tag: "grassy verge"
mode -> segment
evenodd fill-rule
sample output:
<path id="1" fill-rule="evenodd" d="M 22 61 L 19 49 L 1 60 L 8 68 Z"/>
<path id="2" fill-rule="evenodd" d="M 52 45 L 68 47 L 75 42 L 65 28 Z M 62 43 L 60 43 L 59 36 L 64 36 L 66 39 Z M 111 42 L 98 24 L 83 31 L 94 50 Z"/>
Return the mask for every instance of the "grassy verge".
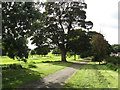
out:
<path id="1" fill-rule="evenodd" d="M 38 79 L 47 75 L 56 71 L 64 68 L 71 65 L 71 63 L 59 62 L 53 62 L 51 63 L 44 63 L 34 64 L 38 67 L 35 68 L 21 69 L 14 70 L 16 69 L 10 69 L 4 70 L 2 71 L 3 77 L 3 81 L 2 85 L 3 83 L 3 88 L 15 88 L 30 82 Z"/>
<path id="2" fill-rule="evenodd" d="M 79 70 L 67 81 L 68 82 L 64 84 L 64 87 L 69 88 L 118 88 L 118 72 L 111 70 L 105 65 L 98 65 L 98 63 L 95 64 L 95 62 L 93 62 L 87 65 L 82 66 L 80 69 L 81 70 Z"/>

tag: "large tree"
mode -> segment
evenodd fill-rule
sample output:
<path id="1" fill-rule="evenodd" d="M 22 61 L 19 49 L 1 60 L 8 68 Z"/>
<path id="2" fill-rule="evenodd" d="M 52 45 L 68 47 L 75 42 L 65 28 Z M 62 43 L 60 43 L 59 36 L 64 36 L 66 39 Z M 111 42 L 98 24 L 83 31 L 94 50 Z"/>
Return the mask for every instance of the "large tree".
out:
<path id="1" fill-rule="evenodd" d="M 26 61 L 25 59 L 29 57 L 28 56 L 27 38 L 31 36 L 33 32 L 32 27 L 33 26 L 35 21 L 40 18 L 41 13 L 40 15 L 39 9 L 36 8 L 36 3 L 30 2 L 3 2 L 2 5 L 2 48 L 5 53 L 7 53 L 7 55 L 11 58 L 18 58 L 18 59 Z"/>
<path id="2" fill-rule="evenodd" d="M 81 55 L 82 57 L 85 56 L 89 56 L 88 52 L 91 50 L 91 46 L 89 37 L 86 31 L 79 29 L 76 30 L 71 32 L 70 31 L 69 38 L 70 36 L 68 44 L 70 45 L 68 46 L 70 51 L 74 52 L 74 57 L 77 53 L 77 55 Z"/>
<path id="3" fill-rule="evenodd" d="M 92 47 L 92 51 L 94 58 L 95 61 L 99 61 L 99 65 L 100 63 L 104 58 L 110 54 L 110 47 L 109 43 L 105 40 L 103 35 L 99 33 L 94 35 L 93 36 L 91 40 Z"/>
<path id="4" fill-rule="evenodd" d="M 86 17 L 86 12 L 83 10 L 87 8 L 87 7 L 86 3 L 80 2 L 48 2 L 46 3 L 45 4 L 45 13 L 46 17 L 45 21 L 44 19 L 45 23 L 43 30 L 43 35 L 47 40 L 45 41 L 48 41 L 49 45 L 52 45 L 52 47 L 56 47 L 60 49 L 61 53 L 61 59 L 62 61 L 66 61 L 66 54 L 68 50 L 69 52 L 69 46 L 70 44 L 68 43 L 70 39 L 71 38 L 69 34 L 77 29 L 76 28 L 76 27 L 80 29 L 84 29 L 82 28 L 88 29 L 89 24 L 91 26 L 90 29 L 93 25 L 94 24 L 90 21 L 85 21 Z M 40 30 L 39 30 L 40 32 L 42 31 Z"/>

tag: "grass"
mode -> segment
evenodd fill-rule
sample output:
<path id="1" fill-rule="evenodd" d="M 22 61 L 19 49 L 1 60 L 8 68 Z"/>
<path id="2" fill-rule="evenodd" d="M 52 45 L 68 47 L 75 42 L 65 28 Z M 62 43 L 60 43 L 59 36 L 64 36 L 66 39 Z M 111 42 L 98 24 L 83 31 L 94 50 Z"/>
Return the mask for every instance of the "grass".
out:
<path id="1" fill-rule="evenodd" d="M 2 59 L 2 63 L 1 61 L 0 64 L 4 66 L 4 65 L 15 64 L 15 63 L 18 64 L 23 65 L 21 66 L 27 69 L 10 69 L 2 70 L 2 75 L 3 79 L 1 80 L 3 80 L 2 84 L 3 88 L 14 88 L 19 87 L 33 81 L 43 77 L 56 71 L 62 69 L 71 65 L 73 64 L 71 63 L 63 62 L 59 62 L 61 57 L 59 56 L 55 56 L 50 53 L 45 57 L 42 57 L 37 55 L 31 56 L 29 56 L 28 60 L 27 58 L 27 63 L 25 63 L 22 61 L 13 60 L 6 56 L 0 57 Z M 77 62 L 81 60 L 82 60 L 84 59 L 80 59 L 76 61 L 73 60 L 73 57 L 71 57 L 66 59 L 70 62 Z M 34 67 L 35 68 L 30 68 L 29 65 L 36 66 L 36 68 Z M 51 61 L 53 62 L 43 63 L 47 61 Z"/>
<path id="2" fill-rule="evenodd" d="M 12 69 L 4 70 L 2 71 L 3 77 L 3 81 L 2 85 L 3 83 L 3 88 L 15 88 L 25 84 L 29 82 L 31 82 L 38 79 L 43 77 L 58 70 L 59 70 L 71 65 L 71 63 L 59 62 L 54 62 L 50 63 L 44 63 L 34 64 L 38 67 L 35 68 L 21 69 L 16 70 Z"/>
<path id="3" fill-rule="evenodd" d="M 37 55 L 32 55 L 34 56 L 29 55 L 29 58 L 27 60 L 28 64 L 30 62 L 41 63 L 39 62 L 52 61 L 61 61 L 61 56 L 57 56 L 53 55 L 50 51 L 50 53 L 44 57 Z M 23 61 L 18 61 L 16 58 L 15 60 L 11 59 L 10 58 L 6 56 L 4 56 L 0 57 L 1 62 L 0 60 L 0 63 L 1 65 L 6 64 L 20 63 L 23 63 Z M 71 58 L 67 57 L 67 61 L 76 62 L 74 59 L 73 61 L 74 57 L 73 56 L 69 57 Z M 77 61 L 84 60 L 84 59 L 79 58 L 79 60 L 77 55 L 77 57 Z"/>
<path id="4" fill-rule="evenodd" d="M 64 85 L 65 88 L 118 88 L 118 72 L 111 70 L 105 65 L 98 65 L 98 61 L 97 63 L 93 62 L 90 63 L 90 64 L 82 66 L 80 69 L 80 70 L 77 71 Z"/>

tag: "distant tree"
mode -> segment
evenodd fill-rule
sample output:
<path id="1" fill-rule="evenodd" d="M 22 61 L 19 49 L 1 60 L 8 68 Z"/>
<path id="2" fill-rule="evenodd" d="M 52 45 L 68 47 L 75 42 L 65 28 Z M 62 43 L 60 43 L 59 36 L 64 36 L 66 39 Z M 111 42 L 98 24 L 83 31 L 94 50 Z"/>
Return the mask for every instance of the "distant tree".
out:
<path id="1" fill-rule="evenodd" d="M 9 57 L 14 59 L 15 57 L 20 60 L 22 60 L 26 62 L 26 58 L 28 58 L 28 49 L 27 42 L 28 44 L 27 38 L 31 36 L 33 32 L 32 28 L 34 24 L 34 22 L 38 20 L 39 19 L 41 14 L 40 13 L 39 9 L 36 8 L 36 3 L 32 2 L 2 2 L 2 48 L 5 54 L 6 52 Z"/>
<path id="2" fill-rule="evenodd" d="M 54 48 L 56 49 L 53 49 L 52 54 L 59 55 L 61 54 L 59 49 L 58 48 Z"/>
<path id="3" fill-rule="evenodd" d="M 117 53 L 120 52 L 120 44 L 115 44 L 113 45 L 112 46 L 112 51 L 113 53 Z"/>
<path id="4" fill-rule="evenodd" d="M 94 59 L 95 61 L 99 61 L 99 65 L 100 63 L 105 57 L 109 55 L 108 51 L 109 53 L 108 43 L 106 43 L 106 40 L 105 40 L 103 35 L 101 34 L 97 34 L 93 36 L 91 40 L 92 48 Z"/>
<path id="5" fill-rule="evenodd" d="M 44 56 L 48 54 L 49 51 L 50 53 L 50 50 L 48 45 L 46 45 L 39 47 L 35 48 L 36 54 L 39 55 L 44 55 Z"/>

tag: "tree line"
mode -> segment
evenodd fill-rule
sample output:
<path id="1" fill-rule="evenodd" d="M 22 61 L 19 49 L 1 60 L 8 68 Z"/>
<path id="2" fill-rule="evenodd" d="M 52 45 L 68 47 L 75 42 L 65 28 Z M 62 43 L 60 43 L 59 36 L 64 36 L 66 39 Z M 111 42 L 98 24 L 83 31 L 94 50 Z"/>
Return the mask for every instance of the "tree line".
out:
<path id="1" fill-rule="evenodd" d="M 105 57 L 109 55 L 111 51 L 111 45 L 105 40 L 103 35 L 99 33 L 94 31 L 89 31 L 91 30 L 93 26 L 93 22 L 91 21 L 86 21 L 86 17 L 87 18 L 85 9 L 87 9 L 87 4 L 83 2 L 48 2 L 40 3 L 42 2 L 37 3 L 33 2 L 3 2 L 2 5 L 2 33 L 2 53 L 14 59 L 15 58 L 25 61 L 28 57 L 29 50 L 27 44 L 28 43 L 27 38 L 31 37 L 32 44 L 34 44 L 38 47 L 35 49 L 39 55 L 44 53 L 47 54 L 50 50 L 56 48 L 60 50 L 61 56 L 61 61 L 67 61 L 66 56 L 67 52 L 73 52 L 77 55 L 80 55 L 85 57 L 90 56 L 94 56 L 95 60 L 101 60 Z M 44 9 L 39 9 L 42 8 Z"/>

